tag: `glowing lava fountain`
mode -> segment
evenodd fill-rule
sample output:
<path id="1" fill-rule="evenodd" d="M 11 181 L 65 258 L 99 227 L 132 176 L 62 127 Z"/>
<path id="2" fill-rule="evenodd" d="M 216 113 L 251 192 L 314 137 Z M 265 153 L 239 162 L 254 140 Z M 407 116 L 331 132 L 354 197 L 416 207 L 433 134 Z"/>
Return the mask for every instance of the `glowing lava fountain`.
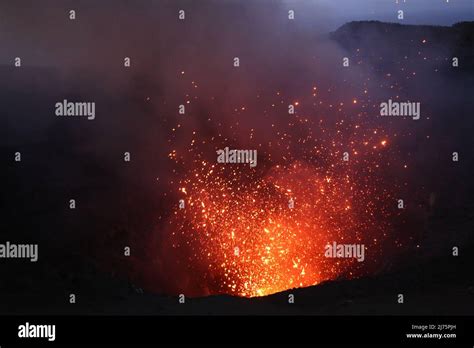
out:
<path id="1" fill-rule="evenodd" d="M 186 208 L 175 210 L 170 222 L 174 249 L 182 251 L 189 272 L 199 276 L 201 282 L 206 283 L 211 294 L 224 293 L 249 297 L 266 295 L 297 287 L 305 287 L 342 276 L 350 278 L 361 275 L 377 262 L 380 249 L 379 244 L 385 233 L 385 226 L 377 218 L 378 213 L 385 213 L 370 200 L 376 195 L 389 193 L 372 191 L 365 185 L 359 187 L 352 181 L 349 169 L 320 172 L 316 166 L 297 161 L 286 167 L 275 166 L 259 179 L 255 172 L 238 170 L 236 166 L 230 167 L 202 162 L 180 184 L 180 193 Z M 363 264 L 351 259 L 333 259 L 324 257 L 325 245 L 335 242 L 364 244 L 369 256 Z"/>

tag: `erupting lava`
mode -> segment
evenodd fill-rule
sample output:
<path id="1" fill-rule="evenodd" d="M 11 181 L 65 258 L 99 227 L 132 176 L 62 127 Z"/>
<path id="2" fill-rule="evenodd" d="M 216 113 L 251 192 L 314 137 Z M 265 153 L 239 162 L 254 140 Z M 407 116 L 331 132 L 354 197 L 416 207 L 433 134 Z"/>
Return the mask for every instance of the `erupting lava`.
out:
<path id="1" fill-rule="evenodd" d="M 404 164 L 397 160 L 398 150 L 391 145 L 402 136 L 390 127 L 390 120 L 383 129 L 373 117 L 378 111 L 366 93 L 333 103 L 327 103 L 337 88 L 319 89 L 313 85 L 308 96 L 303 96 L 292 102 L 297 111 L 290 115 L 285 106 L 289 103 L 278 90 L 274 96 L 257 96 L 252 111 L 245 106 L 237 107 L 225 117 L 214 118 L 210 113 L 197 124 L 195 119 L 184 119 L 172 125 L 169 141 L 170 146 L 168 156 L 173 166 L 167 197 L 174 208 L 167 217 L 162 246 L 163 269 L 171 270 L 176 280 L 168 291 L 193 296 L 228 294 L 247 297 L 262 296 L 298 287 L 304 287 L 339 278 L 351 278 L 373 273 L 380 267 L 381 256 L 392 230 L 391 217 L 396 214 L 396 198 L 393 193 L 400 189 L 394 180 L 387 187 L 385 179 Z M 247 163 L 219 163 L 217 153 L 227 147 L 233 149 L 255 149 L 258 153 L 258 166 L 252 166 Z M 325 257 L 326 246 L 334 243 L 364 247 L 365 258 L 362 263 L 354 258 Z M 263 99 L 271 101 L 269 105 L 258 103 Z"/>
<path id="2" fill-rule="evenodd" d="M 386 226 L 379 217 L 388 214 L 381 204 L 375 204 L 377 197 L 390 198 L 389 192 L 376 186 L 376 178 L 370 186 L 365 179 L 355 183 L 352 178 L 358 170 L 339 160 L 322 169 L 315 165 L 296 160 L 288 166 L 275 165 L 263 175 L 259 176 L 258 171 L 241 165 L 223 165 L 200 160 L 195 162 L 194 169 L 180 184 L 179 191 L 185 205 L 185 209 L 176 209 L 170 221 L 174 248 L 186 250 L 188 271 L 200 275 L 211 293 L 225 293 L 249 297 L 266 295 L 297 287 L 305 287 L 342 276 L 350 278 L 363 274 L 378 262 L 381 241 L 386 234 Z M 325 245 L 336 243 L 363 243 L 369 256 L 363 266 L 353 259 L 333 259 L 324 257 Z"/>

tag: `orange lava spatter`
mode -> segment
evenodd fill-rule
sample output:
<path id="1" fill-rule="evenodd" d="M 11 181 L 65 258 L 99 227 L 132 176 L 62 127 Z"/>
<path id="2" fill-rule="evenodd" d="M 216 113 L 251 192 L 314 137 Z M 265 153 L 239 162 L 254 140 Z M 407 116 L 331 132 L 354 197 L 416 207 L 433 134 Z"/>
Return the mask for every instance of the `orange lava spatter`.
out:
<path id="1" fill-rule="evenodd" d="M 322 172 L 315 167 L 301 162 L 295 162 L 287 167 L 275 166 L 263 177 L 252 181 L 252 171 L 232 170 L 233 175 L 228 175 L 228 168 L 221 165 L 203 162 L 189 177 L 181 182 L 180 192 L 186 204 L 184 209 L 177 209 L 171 222 L 174 228 L 175 248 L 186 247 L 189 251 L 189 264 L 203 265 L 200 271 L 214 293 L 224 293 L 247 297 L 262 296 L 293 288 L 309 286 L 344 275 L 349 277 L 359 275 L 363 270 L 356 260 L 348 259 L 325 258 L 325 246 L 334 242 L 364 244 L 370 256 L 366 262 L 375 263 L 379 250 L 377 240 L 371 237 L 384 235 L 384 225 L 376 222 L 374 207 L 368 200 L 369 188 L 362 194 L 346 171 L 341 174 Z"/>

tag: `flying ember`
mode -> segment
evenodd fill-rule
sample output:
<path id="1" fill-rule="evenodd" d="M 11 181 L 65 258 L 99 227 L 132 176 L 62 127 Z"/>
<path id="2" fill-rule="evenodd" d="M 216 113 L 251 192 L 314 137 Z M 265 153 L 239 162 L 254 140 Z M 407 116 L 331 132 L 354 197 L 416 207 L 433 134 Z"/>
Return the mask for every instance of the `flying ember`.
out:
<path id="1" fill-rule="evenodd" d="M 309 151 L 324 159 L 318 161 L 291 159 L 287 165 L 275 164 L 253 168 L 200 159 L 193 162 L 192 168 L 179 183 L 179 194 L 184 205 L 176 208 L 169 223 L 174 248 L 179 255 L 184 255 L 187 272 L 200 279 L 199 283 L 207 284 L 209 294 L 229 294 L 246 297 L 263 296 L 293 288 L 310 286 L 341 277 L 351 278 L 370 273 L 380 260 L 381 242 L 386 237 L 388 229 L 387 217 L 390 213 L 385 203 L 391 196 L 374 173 L 371 158 L 378 155 L 376 146 L 363 149 L 363 138 L 356 146 L 361 149 L 352 153 L 363 153 L 351 165 L 342 160 L 342 153 L 333 146 L 329 149 L 310 141 L 306 144 Z M 367 257 L 363 263 L 353 259 L 325 257 L 325 246 L 340 243 L 364 245 Z M 377 132 L 370 131 L 375 139 L 367 139 L 370 143 L 386 145 L 388 141 L 375 138 Z"/>

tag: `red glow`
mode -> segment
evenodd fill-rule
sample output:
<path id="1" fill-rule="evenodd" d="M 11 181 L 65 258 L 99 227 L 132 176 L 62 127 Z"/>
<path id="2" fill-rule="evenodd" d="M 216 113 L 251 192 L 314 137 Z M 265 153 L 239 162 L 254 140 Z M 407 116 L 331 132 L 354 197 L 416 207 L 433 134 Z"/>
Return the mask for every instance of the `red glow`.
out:
<path id="1" fill-rule="evenodd" d="M 380 243 L 386 236 L 387 224 L 377 220 L 376 216 L 388 215 L 377 202 L 380 198 L 389 199 L 390 195 L 382 188 L 378 187 L 376 178 L 371 187 L 361 182 L 355 182 L 356 171 L 341 160 L 333 158 L 333 162 L 323 168 L 296 160 L 289 166 L 276 165 L 260 178 L 257 171 L 241 165 L 225 165 L 203 161 L 195 162 L 194 169 L 180 183 L 179 192 L 186 205 L 186 209 L 176 209 L 170 223 L 174 249 L 186 250 L 188 272 L 194 274 L 198 273 L 208 285 L 209 293 L 225 293 L 249 297 L 266 295 L 297 287 L 304 287 L 340 277 L 354 277 L 364 274 L 379 261 Z M 363 264 L 351 259 L 333 259 L 324 257 L 325 245 L 335 242 L 364 244 L 369 256 Z M 385 145 L 386 141 L 377 141 Z"/>

